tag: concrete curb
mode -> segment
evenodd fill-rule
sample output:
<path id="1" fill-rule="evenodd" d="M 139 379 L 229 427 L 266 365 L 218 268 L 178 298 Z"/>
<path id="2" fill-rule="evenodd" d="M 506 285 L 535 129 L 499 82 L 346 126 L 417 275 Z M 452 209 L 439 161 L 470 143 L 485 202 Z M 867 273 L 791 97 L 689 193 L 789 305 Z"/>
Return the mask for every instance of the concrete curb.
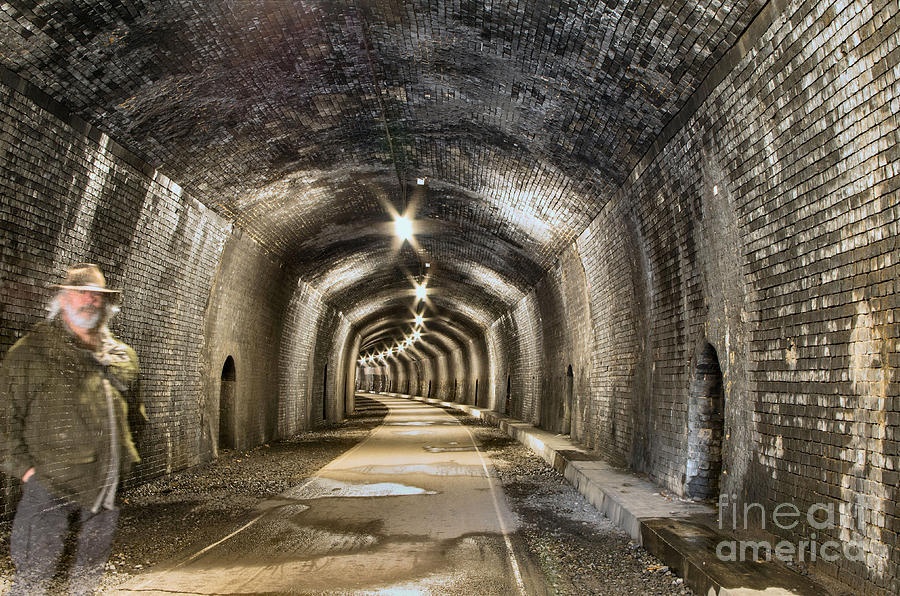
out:
<path id="1" fill-rule="evenodd" d="M 383 393 L 391 396 L 415 400 L 429 404 L 458 410 L 495 426 L 530 449 L 558 471 L 594 506 L 626 532 L 634 540 L 663 561 L 697 594 L 708 596 L 823 596 L 828 591 L 776 561 L 746 561 L 725 563 L 717 559 L 714 548 L 718 541 L 735 539 L 716 527 L 716 509 L 710 505 L 685 501 L 666 495 L 653 483 L 626 469 L 616 468 L 571 441 L 568 437 L 551 433 L 494 411 L 469 405 L 429 398 L 392 393 Z"/>

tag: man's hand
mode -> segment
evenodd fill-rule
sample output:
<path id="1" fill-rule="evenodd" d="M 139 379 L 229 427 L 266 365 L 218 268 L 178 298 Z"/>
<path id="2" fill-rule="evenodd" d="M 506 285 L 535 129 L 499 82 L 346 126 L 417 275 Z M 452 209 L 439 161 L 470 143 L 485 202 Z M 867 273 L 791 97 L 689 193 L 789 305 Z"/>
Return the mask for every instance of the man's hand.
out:
<path id="1" fill-rule="evenodd" d="M 23 475 L 22 480 L 23 483 L 27 483 L 30 478 L 34 475 L 35 471 L 36 470 L 32 467 Z"/>

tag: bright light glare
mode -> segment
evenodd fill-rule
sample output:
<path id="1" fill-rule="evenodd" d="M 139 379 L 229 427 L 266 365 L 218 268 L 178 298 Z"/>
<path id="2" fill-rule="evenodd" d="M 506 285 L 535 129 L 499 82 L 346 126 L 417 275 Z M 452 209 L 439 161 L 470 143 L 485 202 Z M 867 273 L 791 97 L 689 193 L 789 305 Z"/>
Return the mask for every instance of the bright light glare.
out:
<path id="1" fill-rule="evenodd" d="M 412 224 L 408 217 L 404 216 L 395 219 L 395 229 L 397 236 L 403 240 L 408 240 L 413 236 Z"/>
<path id="2" fill-rule="evenodd" d="M 421 338 L 421 334 L 420 331 L 416 330 L 413 334 L 413 338 L 414 340 L 418 340 Z"/>
<path id="3" fill-rule="evenodd" d="M 417 299 L 421 300 L 425 298 L 427 293 L 427 290 L 425 284 L 421 284 L 423 285 L 417 285 L 416 288 L 416 295 Z"/>
<path id="4" fill-rule="evenodd" d="M 415 317 L 415 326 L 419 326 L 423 325 L 424 319 L 424 315 L 418 313 Z"/>

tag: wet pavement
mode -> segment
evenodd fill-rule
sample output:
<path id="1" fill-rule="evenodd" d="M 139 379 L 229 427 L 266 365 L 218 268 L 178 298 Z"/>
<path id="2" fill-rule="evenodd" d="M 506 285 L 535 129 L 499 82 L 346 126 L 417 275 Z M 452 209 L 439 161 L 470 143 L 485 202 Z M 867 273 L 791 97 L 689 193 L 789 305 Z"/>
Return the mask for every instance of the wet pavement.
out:
<path id="1" fill-rule="evenodd" d="M 387 396 L 372 396 L 390 409 L 384 423 L 361 442 L 302 483 L 259 503 L 255 512 L 227 534 L 182 559 L 150 569 L 114 591 L 119 594 L 308 594 L 312 593 L 419 594 L 544 594 L 547 583 L 526 549 L 514 543 L 517 523 L 486 459 L 468 427 L 440 408 Z"/>

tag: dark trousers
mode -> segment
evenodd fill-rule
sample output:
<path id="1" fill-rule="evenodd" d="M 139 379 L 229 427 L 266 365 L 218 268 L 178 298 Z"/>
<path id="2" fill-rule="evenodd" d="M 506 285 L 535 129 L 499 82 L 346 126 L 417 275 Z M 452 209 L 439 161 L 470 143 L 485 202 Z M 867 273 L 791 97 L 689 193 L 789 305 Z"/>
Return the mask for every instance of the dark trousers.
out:
<path id="1" fill-rule="evenodd" d="M 77 538 L 77 547 L 74 564 L 69 574 L 69 593 L 74 595 L 93 594 L 100 580 L 109 557 L 119 513 L 117 509 L 110 510 L 102 509 L 94 514 L 87 508 L 52 495 L 34 479 L 24 484 L 24 494 L 18 506 L 13 523 L 10 541 L 11 556 L 16 568 L 16 576 L 10 595 L 31 595 L 46 594 L 49 581 L 53 576 L 59 563 L 69 531 L 70 515 L 77 513 L 80 517 L 80 527 Z"/>

